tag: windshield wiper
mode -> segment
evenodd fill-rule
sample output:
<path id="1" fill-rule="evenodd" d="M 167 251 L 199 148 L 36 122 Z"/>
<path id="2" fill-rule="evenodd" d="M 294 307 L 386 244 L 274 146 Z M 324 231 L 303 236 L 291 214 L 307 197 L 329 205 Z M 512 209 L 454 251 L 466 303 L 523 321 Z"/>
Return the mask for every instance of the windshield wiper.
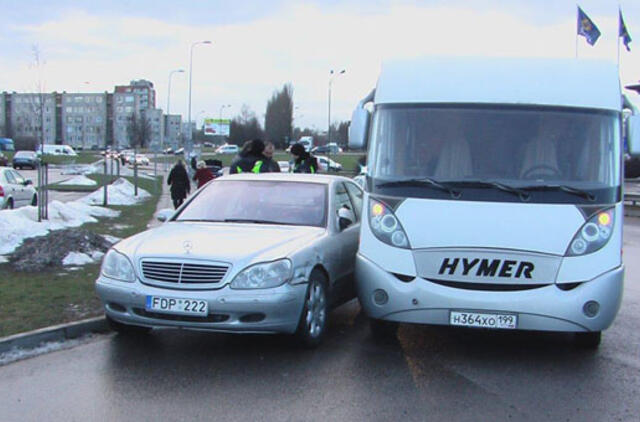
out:
<path id="1" fill-rule="evenodd" d="M 461 194 L 459 191 L 455 190 L 448 186 L 432 178 L 426 177 L 422 178 L 415 178 L 384 182 L 376 185 L 376 187 L 406 186 L 427 186 L 435 188 L 442 191 L 448 192 L 452 198 L 456 199 L 460 198 Z"/>
<path id="2" fill-rule="evenodd" d="M 493 188 L 516 195 L 524 202 L 528 201 L 530 198 L 530 194 L 524 190 L 519 188 L 514 187 L 503 183 L 492 181 L 470 180 L 461 180 L 457 181 L 449 181 L 447 182 L 456 185 L 454 186 L 465 188 L 463 187 L 474 188 Z"/>
<path id="3" fill-rule="evenodd" d="M 596 200 L 596 196 L 587 191 L 581 189 L 566 185 L 532 185 L 520 188 L 527 191 L 560 191 L 575 195 L 583 198 L 588 200 L 592 202 Z"/>
<path id="4" fill-rule="evenodd" d="M 288 225 L 287 224 L 287 223 L 275 221 L 268 220 L 250 219 L 232 218 L 228 218 L 223 220 L 225 222 L 245 223 L 262 224 Z"/>
<path id="5" fill-rule="evenodd" d="M 176 219 L 178 220 L 173 220 L 171 221 L 182 222 L 222 222 L 222 220 L 201 219 Z"/>

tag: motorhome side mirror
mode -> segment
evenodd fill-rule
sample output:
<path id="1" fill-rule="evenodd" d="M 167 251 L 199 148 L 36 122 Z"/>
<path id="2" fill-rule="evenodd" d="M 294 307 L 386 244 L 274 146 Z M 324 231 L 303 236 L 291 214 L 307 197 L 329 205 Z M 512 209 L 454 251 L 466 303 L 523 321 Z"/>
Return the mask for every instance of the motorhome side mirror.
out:
<path id="1" fill-rule="evenodd" d="M 627 139 L 628 153 L 633 156 L 640 155 L 640 115 L 632 115 L 628 117 L 627 126 Z"/>
<path id="2" fill-rule="evenodd" d="M 166 222 L 173 215 L 174 211 L 174 210 L 167 208 L 161 210 L 156 213 L 156 219 L 161 222 Z"/>
<path id="3" fill-rule="evenodd" d="M 344 206 L 338 210 L 338 220 L 339 230 L 342 231 L 351 225 L 352 225 L 355 219 L 353 213 L 353 211 L 348 208 Z"/>
<path id="4" fill-rule="evenodd" d="M 370 119 L 370 112 L 364 108 L 361 102 L 355 110 L 354 110 L 349 128 L 348 139 L 349 148 L 354 149 L 361 149 L 366 148 L 368 128 Z"/>

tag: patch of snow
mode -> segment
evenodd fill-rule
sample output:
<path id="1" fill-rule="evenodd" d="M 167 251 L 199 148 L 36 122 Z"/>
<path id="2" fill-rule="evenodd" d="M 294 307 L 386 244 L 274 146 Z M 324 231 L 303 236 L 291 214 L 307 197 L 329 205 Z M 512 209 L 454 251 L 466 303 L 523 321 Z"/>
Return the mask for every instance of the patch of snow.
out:
<path id="1" fill-rule="evenodd" d="M 91 258 L 95 261 L 99 260 L 104 256 L 104 252 L 98 251 L 92 251 L 90 254 Z"/>
<path id="2" fill-rule="evenodd" d="M 12 253 L 26 238 L 46 235 L 50 230 L 57 230 L 69 227 L 78 227 L 85 223 L 98 221 L 95 217 L 115 217 L 119 215 L 119 211 L 101 207 L 93 206 L 77 201 L 63 203 L 59 201 L 52 201 L 48 206 L 49 219 L 38 222 L 38 216 L 37 207 L 27 206 L 12 210 L 0 210 L 0 255 Z"/>
<path id="3" fill-rule="evenodd" d="M 0 264 L 5 263 L 9 262 L 8 261 L 8 258 L 6 256 L 2 255 L 0 255 Z"/>
<path id="4" fill-rule="evenodd" d="M 96 186 L 97 182 L 83 175 L 79 175 L 79 176 L 74 177 L 58 184 L 62 185 L 67 185 L 88 186 Z"/>
<path id="5" fill-rule="evenodd" d="M 78 252 L 70 252 L 62 261 L 63 266 L 81 266 L 93 262 L 93 258 L 87 254 Z"/>
<path id="6" fill-rule="evenodd" d="M 103 238 L 108 242 L 112 244 L 114 244 L 120 241 L 122 239 L 120 238 L 115 236 L 107 235 L 102 235 Z"/>
<path id="7" fill-rule="evenodd" d="M 107 187 L 108 203 L 111 205 L 133 205 L 144 200 L 152 196 L 148 192 L 138 187 L 138 197 L 134 196 L 135 189 L 133 184 L 124 178 L 119 178 Z M 98 205 L 103 203 L 103 190 L 100 189 L 78 200 L 79 202 L 83 202 L 89 204 L 94 204 Z"/>
<path id="8" fill-rule="evenodd" d="M 96 334 L 88 334 L 78 338 L 69 340 L 44 343 L 33 349 L 26 349 L 14 348 L 4 353 L 0 354 L 0 366 L 8 364 L 17 361 L 41 355 L 55 351 L 69 349 L 76 346 L 88 343 L 98 337 Z"/>

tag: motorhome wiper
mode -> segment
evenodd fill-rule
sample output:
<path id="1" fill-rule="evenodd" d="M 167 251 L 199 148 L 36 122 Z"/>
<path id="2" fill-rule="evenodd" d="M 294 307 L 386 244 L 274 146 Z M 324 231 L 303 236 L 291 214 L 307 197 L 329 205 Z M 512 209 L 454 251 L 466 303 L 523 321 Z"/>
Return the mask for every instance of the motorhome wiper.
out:
<path id="1" fill-rule="evenodd" d="M 405 186 L 429 186 L 437 189 L 443 191 L 448 192 L 452 198 L 456 199 L 460 198 L 460 191 L 455 190 L 448 186 L 432 178 L 426 177 L 422 178 L 415 178 L 392 181 L 380 183 L 375 186 L 378 187 Z"/>
<path id="2" fill-rule="evenodd" d="M 581 197 L 588 200 L 592 202 L 596 200 L 596 196 L 587 191 L 581 189 L 566 185 L 533 185 L 529 186 L 525 186 L 520 188 L 527 191 L 561 191 Z"/>
<path id="3" fill-rule="evenodd" d="M 481 188 L 493 188 L 516 195 L 524 202 L 528 201 L 530 198 L 530 194 L 526 191 L 520 188 L 518 188 L 498 182 L 492 181 L 468 180 L 462 180 L 458 181 L 450 181 L 446 182 L 454 185 L 458 187 Z"/>

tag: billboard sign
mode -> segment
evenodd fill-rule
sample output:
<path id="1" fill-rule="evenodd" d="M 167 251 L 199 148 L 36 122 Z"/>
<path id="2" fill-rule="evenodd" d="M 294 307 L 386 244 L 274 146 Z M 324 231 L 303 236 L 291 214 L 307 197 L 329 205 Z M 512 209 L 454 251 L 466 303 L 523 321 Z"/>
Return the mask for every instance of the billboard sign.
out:
<path id="1" fill-rule="evenodd" d="M 204 134 L 214 136 L 214 135 L 221 136 L 229 136 L 230 130 L 230 119 L 222 119 L 204 118 Z"/>

